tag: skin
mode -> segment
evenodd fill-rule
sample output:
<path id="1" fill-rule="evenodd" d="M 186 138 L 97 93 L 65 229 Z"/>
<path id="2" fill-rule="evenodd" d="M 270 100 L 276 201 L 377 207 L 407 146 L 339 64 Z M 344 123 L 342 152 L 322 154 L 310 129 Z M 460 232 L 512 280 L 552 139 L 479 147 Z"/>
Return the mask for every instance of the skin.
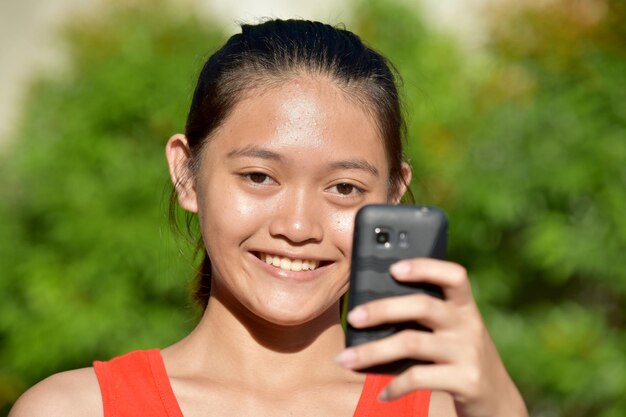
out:
<path id="1" fill-rule="evenodd" d="M 199 172 L 189 173 L 190 150 L 184 135 L 173 135 L 165 150 L 181 207 L 199 215 L 205 245 L 212 260 L 212 291 L 208 306 L 197 328 L 183 340 L 161 351 L 171 384 L 184 416 L 225 415 L 275 416 L 279 415 L 352 416 L 365 379 L 356 369 L 408 356 L 435 361 L 434 365 L 414 367 L 394 379 L 381 396 L 389 400 L 421 388 L 433 389 L 430 416 L 527 416 L 523 401 L 501 362 L 473 300 L 466 271 L 455 263 L 415 258 L 395 265 L 391 274 L 400 281 L 431 282 L 443 287 L 446 301 L 420 295 L 375 301 L 351 312 L 348 319 L 354 326 L 365 327 L 386 322 L 416 320 L 432 328 L 434 333 L 408 332 L 346 350 L 339 318 L 339 298 L 347 291 L 353 222 L 356 211 L 364 204 L 399 201 L 399 195 L 389 200 L 388 167 L 381 138 L 369 112 L 351 100 L 327 78 L 302 76 L 275 88 L 251 92 L 236 104 L 231 114 L 209 140 L 202 153 Z M 9 416 L 102 416 L 102 406 L 98 385 L 92 368 L 56 374 L 32 388 L 18 402 Z M 286 271 L 264 263 L 264 254 L 321 262 L 315 271 Z M 404 165 L 404 178 L 410 181 L 410 169 Z"/>

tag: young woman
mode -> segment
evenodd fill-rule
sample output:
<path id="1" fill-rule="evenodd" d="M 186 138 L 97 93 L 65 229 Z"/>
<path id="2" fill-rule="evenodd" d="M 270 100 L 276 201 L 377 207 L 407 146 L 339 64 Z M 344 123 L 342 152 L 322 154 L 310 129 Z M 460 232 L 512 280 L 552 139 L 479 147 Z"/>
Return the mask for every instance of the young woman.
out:
<path id="1" fill-rule="evenodd" d="M 411 170 L 402 158 L 403 124 L 394 76 L 384 58 L 361 43 L 356 35 L 316 22 L 275 20 L 256 25 L 246 25 L 207 61 L 200 75 L 184 133 L 170 137 L 165 152 L 180 207 L 198 215 L 205 252 L 196 296 L 206 309 L 197 327 L 186 338 L 163 350 L 136 351 L 89 368 L 54 375 L 29 390 L 16 404 L 10 416 L 287 416 L 527 416 L 525 404 L 503 365 L 475 305 L 465 269 L 456 263 L 425 259 L 412 259 L 392 265 L 391 273 L 398 281 L 435 283 L 444 290 L 445 301 L 422 294 L 378 300 L 349 312 L 348 321 L 357 327 L 412 320 L 431 327 L 434 332 L 406 331 L 388 338 L 346 350 L 340 319 L 340 299 L 348 288 L 353 222 L 356 211 L 366 203 L 399 203 L 411 179 Z M 416 365 L 396 377 L 365 375 L 355 370 L 402 358 L 416 358 L 433 362 L 427 365 Z"/>

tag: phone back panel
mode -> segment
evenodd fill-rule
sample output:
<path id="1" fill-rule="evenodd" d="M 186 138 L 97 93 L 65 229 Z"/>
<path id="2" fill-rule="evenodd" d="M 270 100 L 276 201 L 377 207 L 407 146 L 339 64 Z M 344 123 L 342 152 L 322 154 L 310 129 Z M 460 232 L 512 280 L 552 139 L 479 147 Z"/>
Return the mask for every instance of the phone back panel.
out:
<path id="1" fill-rule="evenodd" d="M 402 283 L 395 280 L 389 273 L 390 266 L 398 260 L 410 258 L 425 257 L 440 259 L 446 259 L 447 235 L 447 218 L 441 210 L 434 207 L 401 205 L 369 205 L 362 208 L 357 214 L 355 222 L 348 307 L 350 310 L 358 305 L 381 298 L 398 296 L 423 292 L 442 299 L 444 295 L 438 286 L 426 283 Z M 430 330 L 414 322 L 388 324 L 366 329 L 356 329 L 348 324 L 346 336 L 347 346 L 353 346 L 385 337 L 405 329 Z M 398 373 L 419 361 L 406 360 L 364 370 L 373 373 Z"/>

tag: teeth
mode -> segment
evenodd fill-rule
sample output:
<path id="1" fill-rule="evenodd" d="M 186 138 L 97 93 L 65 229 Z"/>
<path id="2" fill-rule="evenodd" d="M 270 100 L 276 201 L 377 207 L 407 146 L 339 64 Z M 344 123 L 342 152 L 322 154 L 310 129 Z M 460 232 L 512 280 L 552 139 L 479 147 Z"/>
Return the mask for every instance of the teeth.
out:
<path id="1" fill-rule="evenodd" d="M 291 262 L 291 270 L 294 271 L 301 271 L 302 269 L 302 267 L 303 261 L 296 259 Z"/>
<path id="2" fill-rule="evenodd" d="M 280 268 L 286 270 L 291 270 L 291 260 L 287 258 L 282 258 L 280 262 Z"/>
<path id="3" fill-rule="evenodd" d="M 312 270 L 316 269 L 319 265 L 319 261 L 310 260 L 294 259 L 266 254 L 261 254 L 261 259 L 268 264 L 280 268 L 284 270 L 293 271 L 303 271 Z"/>

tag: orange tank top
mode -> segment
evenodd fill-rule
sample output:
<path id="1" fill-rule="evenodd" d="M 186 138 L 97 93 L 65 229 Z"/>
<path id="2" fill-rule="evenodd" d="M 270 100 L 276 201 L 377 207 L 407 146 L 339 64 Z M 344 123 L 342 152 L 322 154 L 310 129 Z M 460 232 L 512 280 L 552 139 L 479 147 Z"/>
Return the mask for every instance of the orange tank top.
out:
<path id="1" fill-rule="evenodd" d="M 153 349 L 144 351 L 134 351 L 105 362 L 95 361 L 94 365 L 101 391 L 105 417 L 134 417 L 139 416 L 162 417 L 184 417 L 173 391 L 159 350 Z M 353 417 L 399 416 L 427 417 L 431 391 L 418 391 L 397 400 L 389 402 L 380 402 L 377 398 L 379 393 L 390 381 L 392 377 L 368 374 Z"/>

